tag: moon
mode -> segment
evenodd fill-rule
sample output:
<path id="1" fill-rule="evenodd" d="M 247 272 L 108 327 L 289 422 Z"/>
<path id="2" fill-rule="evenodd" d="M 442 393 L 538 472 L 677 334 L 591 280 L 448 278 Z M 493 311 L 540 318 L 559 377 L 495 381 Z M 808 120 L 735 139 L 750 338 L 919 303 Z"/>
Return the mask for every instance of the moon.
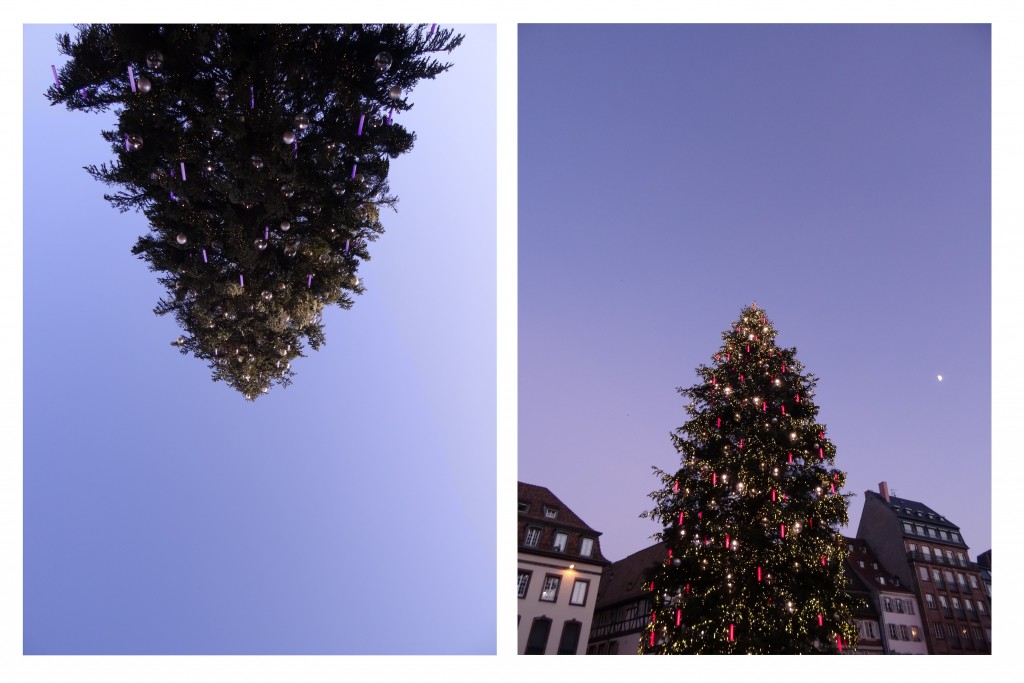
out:
<path id="1" fill-rule="evenodd" d="M 937 378 L 940 383 L 943 379 L 943 376 L 940 374 L 936 376 L 938 377 Z"/>

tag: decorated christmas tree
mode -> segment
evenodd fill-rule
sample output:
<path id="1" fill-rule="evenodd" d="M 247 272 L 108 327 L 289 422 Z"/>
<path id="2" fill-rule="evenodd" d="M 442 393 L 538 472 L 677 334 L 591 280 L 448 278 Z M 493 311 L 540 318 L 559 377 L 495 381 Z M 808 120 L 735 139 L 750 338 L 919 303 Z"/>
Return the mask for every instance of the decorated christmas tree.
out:
<path id="1" fill-rule="evenodd" d="M 698 367 L 699 384 L 678 391 L 688 399 L 688 421 L 671 436 L 683 462 L 675 474 L 656 470 L 664 486 L 652 494 L 656 507 L 646 514 L 661 523 L 667 556 L 650 571 L 646 588 L 653 593 L 653 611 L 640 644 L 640 652 L 664 654 L 832 653 L 856 649 L 857 630 L 852 620 L 853 598 L 846 593 L 843 565 L 847 552 L 839 528 L 848 524 L 845 473 L 835 468 L 836 449 L 817 420 L 818 409 L 814 402 L 815 379 L 796 358 L 796 349 L 775 346 L 776 329 L 756 303 L 745 309 L 724 338 L 711 364 Z"/>
<path id="2" fill-rule="evenodd" d="M 322 26 L 284 25 L 83 25 L 76 36 L 58 35 L 59 50 L 71 59 L 57 72 L 46 97 L 73 110 L 99 112 L 115 107 L 117 126 L 101 134 L 111 145 L 114 161 L 87 168 L 92 176 L 117 190 L 105 197 L 121 211 L 138 210 L 147 218 L 150 232 L 139 239 L 132 251 L 148 262 L 168 291 L 154 309 L 157 314 L 173 313 L 185 333 L 171 343 L 209 364 L 215 381 L 224 381 L 251 400 L 292 378 L 291 363 L 307 345 L 315 350 L 326 340 L 320 319 L 324 306 L 352 307 L 352 295 L 364 292 L 357 266 L 370 258 L 368 247 L 383 231 L 379 210 L 395 203 L 387 182 L 390 161 L 413 148 L 414 136 L 395 118 L 411 107 L 406 97 L 421 78 L 432 79 L 452 66 L 429 56 L 457 48 L 463 37 L 433 26 L 370 25 Z"/>

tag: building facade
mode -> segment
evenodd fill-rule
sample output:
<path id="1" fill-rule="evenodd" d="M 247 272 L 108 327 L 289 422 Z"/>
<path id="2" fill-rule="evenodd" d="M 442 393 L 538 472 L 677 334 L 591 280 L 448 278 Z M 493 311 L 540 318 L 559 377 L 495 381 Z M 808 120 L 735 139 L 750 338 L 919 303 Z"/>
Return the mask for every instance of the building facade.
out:
<path id="1" fill-rule="evenodd" d="M 857 653 L 868 654 L 877 651 L 883 654 L 929 654 L 925 637 L 920 605 L 914 592 L 901 584 L 901 580 L 884 566 L 864 539 L 846 538 L 850 554 L 847 560 L 847 567 L 857 578 L 868 594 L 857 596 L 867 599 L 877 630 L 862 613 L 855 613 L 861 638 Z"/>
<path id="2" fill-rule="evenodd" d="M 547 488 L 520 482 L 518 488 L 518 654 L 582 654 L 586 652 L 595 604 L 601 581 L 602 570 L 610 563 L 601 555 L 599 543 L 600 532 L 593 530 Z"/>
<path id="3" fill-rule="evenodd" d="M 883 565 L 898 578 L 902 586 L 911 588 L 918 598 L 928 651 L 932 654 L 975 654 L 991 652 L 991 604 L 983 583 L 980 567 L 968 559 L 969 548 L 962 537 L 958 526 L 922 503 L 890 495 L 887 483 L 881 482 L 878 493 L 867 490 L 857 536 L 869 544 Z"/>
<path id="4" fill-rule="evenodd" d="M 595 609 L 587 654 L 637 654 L 643 630 L 649 621 L 652 609 L 651 598 L 652 594 L 643 588 L 646 572 L 666 556 L 666 544 L 657 543 L 610 565 L 605 569 Z"/>

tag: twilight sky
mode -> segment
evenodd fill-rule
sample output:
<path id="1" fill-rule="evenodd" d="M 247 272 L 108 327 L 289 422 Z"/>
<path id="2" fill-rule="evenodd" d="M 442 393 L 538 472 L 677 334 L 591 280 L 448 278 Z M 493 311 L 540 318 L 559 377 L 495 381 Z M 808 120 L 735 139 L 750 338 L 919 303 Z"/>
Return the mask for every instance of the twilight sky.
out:
<path id="1" fill-rule="evenodd" d="M 419 136 L 413 151 L 393 162 L 389 179 L 399 212 L 381 214 L 386 233 L 372 247 L 373 260 L 359 269 L 367 289 L 349 312 L 329 308 L 324 315 L 327 345 L 294 363 L 295 383 L 250 403 L 210 377 L 205 365 L 168 345 L 180 333 L 172 316 L 158 318 L 151 312 L 163 289 L 130 248 L 147 226 L 142 214 L 120 214 L 101 198 L 105 189 L 81 169 L 113 157 L 99 133 L 112 119 L 49 106 L 42 94 L 52 81 L 50 65 L 62 63 L 53 36 L 72 27 L 27 25 L 24 34 L 24 653 L 483 654 L 495 652 L 495 472 L 496 38 L 494 26 L 458 26 L 467 39 L 450 57 L 455 66 L 436 80 L 420 82 L 401 121 Z"/>
<path id="2" fill-rule="evenodd" d="M 885 480 L 896 495 L 923 502 L 959 525 L 973 557 L 991 547 L 990 31 L 987 25 L 521 25 L 519 31 L 519 480 L 548 487 L 602 535 L 603 553 L 613 562 L 648 545 L 658 526 L 639 517 L 657 483 L 650 466 L 674 470 L 680 462 L 668 434 L 685 421 L 684 400 L 674 389 L 696 382 L 695 367 L 711 357 L 742 307 L 756 301 L 776 325 L 780 346 L 795 346 L 806 369 L 819 377 L 816 400 L 854 497 L 846 534 L 855 535 L 866 490 Z"/>

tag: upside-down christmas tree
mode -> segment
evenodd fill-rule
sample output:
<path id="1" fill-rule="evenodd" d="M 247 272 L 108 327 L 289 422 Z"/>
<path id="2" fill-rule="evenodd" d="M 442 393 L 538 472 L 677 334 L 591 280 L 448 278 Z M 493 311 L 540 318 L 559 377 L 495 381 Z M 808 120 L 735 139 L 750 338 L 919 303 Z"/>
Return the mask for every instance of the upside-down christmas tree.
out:
<path id="1" fill-rule="evenodd" d="M 675 473 L 656 470 L 664 486 L 651 494 L 656 506 L 646 514 L 662 524 L 667 556 L 650 571 L 646 588 L 653 593 L 651 618 L 641 640 L 639 652 L 660 654 L 833 653 L 856 649 L 857 630 L 851 617 L 855 599 L 846 593 L 843 566 L 847 552 L 839 528 L 848 524 L 845 473 L 835 468 L 836 451 L 817 415 L 814 399 L 815 375 L 805 372 L 793 349 L 775 345 L 776 329 L 757 304 L 745 308 L 724 339 L 711 364 L 698 367 L 699 384 L 678 391 L 688 399 L 688 421 L 671 436 L 683 462 Z"/>
<path id="2" fill-rule="evenodd" d="M 86 169 L 93 177 L 119 190 L 105 197 L 121 211 L 140 210 L 149 222 L 149 233 L 138 240 L 132 252 L 146 260 L 168 292 L 154 309 L 157 314 L 173 313 L 184 331 L 172 344 L 209 364 L 214 381 L 224 381 L 252 401 L 273 384 L 288 385 L 293 375 L 290 365 L 307 344 L 315 350 L 326 340 L 320 319 L 324 306 L 352 307 L 352 295 L 364 292 L 357 265 L 370 257 L 368 245 L 383 232 L 378 209 L 395 204 L 387 182 L 390 160 L 412 149 L 414 137 L 395 117 L 412 106 L 406 98 L 419 79 L 432 79 L 452 66 L 429 55 L 456 49 L 463 37 L 433 26 L 372 25 L 320 26 L 286 25 L 83 25 L 74 40 L 67 34 L 57 36 L 60 51 L 71 58 L 54 76 L 46 97 L 73 110 L 102 111 L 116 107 L 117 128 L 101 133 L 111 144 L 115 160 Z"/>

